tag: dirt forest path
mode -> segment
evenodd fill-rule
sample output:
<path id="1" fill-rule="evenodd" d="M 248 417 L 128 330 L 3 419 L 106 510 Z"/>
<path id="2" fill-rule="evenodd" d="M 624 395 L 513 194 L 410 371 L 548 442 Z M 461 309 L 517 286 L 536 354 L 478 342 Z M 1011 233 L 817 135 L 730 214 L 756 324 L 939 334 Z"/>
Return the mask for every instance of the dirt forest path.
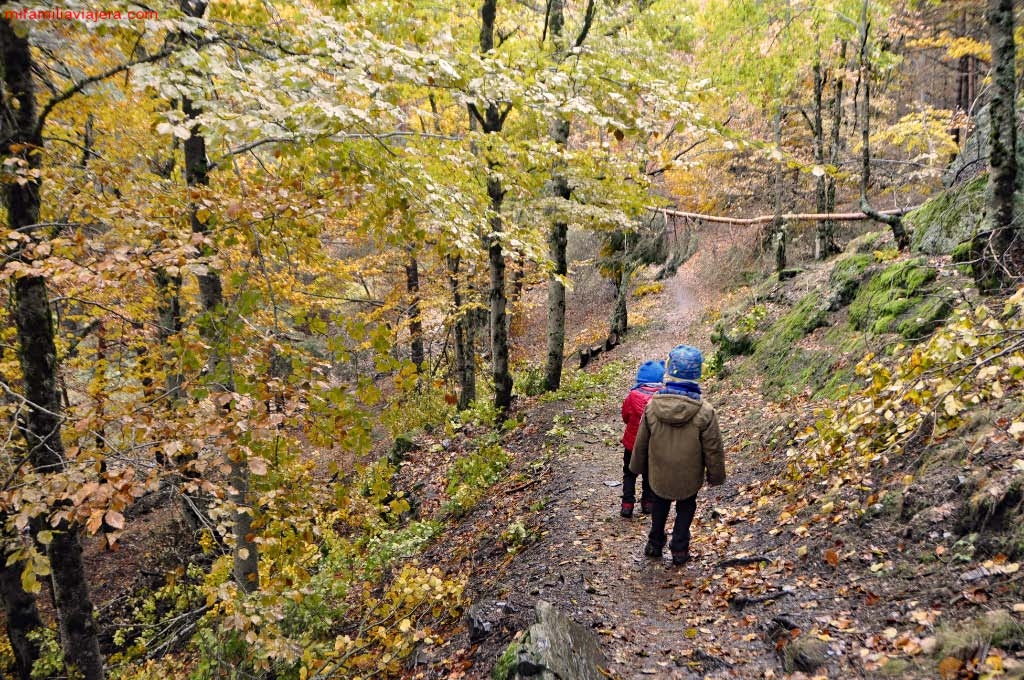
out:
<path id="1" fill-rule="evenodd" d="M 559 415 L 569 426 L 576 447 L 570 447 L 543 491 L 552 501 L 543 509 L 543 539 L 514 561 L 504 583 L 510 603 L 527 610 L 538 599 L 550 600 L 577 621 L 597 631 L 613 678 L 765 677 L 764 669 L 780 667 L 775 650 L 765 643 L 755 618 L 728 607 L 721 585 L 736 576 L 726 572 L 722 561 L 757 553 L 761 537 L 745 523 L 752 511 L 744 500 L 753 486 L 735 456 L 739 433 L 730 431 L 728 413 L 722 417 L 729 477 L 723 487 L 704 487 L 699 495 L 691 548 L 694 558 L 686 567 L 673 567 L 667 554 L 660 562 L 642 555 L 651 517 L 641 514 L 639 503 L 631 520 L 619 517 L 622 465 L 620 402 L 630 385 L 625 375 L 620 390 L 602 406 L 587 410 L 568 407 Z M 710 351 L 709 339 L 698 337 L 697 323 L 713 295 L 700 285 L 692 262 L 666 283 L 659 308 L 652 313 L 661 317 L 614 352 L 614 358 L 632 367 L 647 359 L 664 357 L 674 345 L 687 341 Z M 708 396 L 717 406 L 713 389 Z"/>
<path id="2" fill-rule="evenodd" d="M 577 451 L 569 469 L 569 478 L 575 480 L 570 495 L 574 496 L 563 517 L 567 532 L 578 536 L 568 544 L 589 558 L 581 573 L 585 593 L 590 594 L 589 623 L 599 632 L 614 675 L 620 678 L 679 678 L 733 676 L 746 665 L 748 678 L 778 663 L 761 640 L 736 629 L 734 613 L 721 611 L 710 595 L 712 581 L 722 577 L 720 563 L 731 557 L 730 546 L 734 543 L 736 509 L 731 506 L 744 479 L 734 459 L 729 461 L 730 477 L 723 487 L 701 489 L 693 527 L 692 562 L 683 567 L 672 567 L 667 554 L 660 562 L 642 555 L 651 519 L 637 511 L 630 520 L 618 516 L 621 488 L 621 419 L 618 400 L 613 400 L 592 418 L 585 430 L 604 435 L 599 443 Z M 664 322 L 629 343 L 620 357 L 631 366 L 650 358 L 662 358 L 674 345 L 688 341 L 709 351 L 708 339 L 696 336 L 698 320 L 713 297 L 699 285 L 696 259 L 667 281 L 662 300 Z M 734 437 L 727 430 L 729 418 L 722 414 L 727 448 L 735 450 Z"/>

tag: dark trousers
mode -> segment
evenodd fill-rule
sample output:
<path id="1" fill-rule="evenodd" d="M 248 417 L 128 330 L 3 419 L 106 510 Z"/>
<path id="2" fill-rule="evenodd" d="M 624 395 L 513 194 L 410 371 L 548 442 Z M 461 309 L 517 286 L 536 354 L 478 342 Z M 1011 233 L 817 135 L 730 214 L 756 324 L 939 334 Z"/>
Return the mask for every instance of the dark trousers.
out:
<path id="1" fill-rule="evenodd" d="M 690 540 L 690 527 L 696 511 L 696 495 L 689 498 L 676 501 L 676 517 L 669 546 L 672 553 L 688 553 Z M 666 541 L 665 527 L 670 510 L 672 501 L 655 496 L 653 501 L 652 520 L 648 541 L 653 547 L 659 550 L 663 549 Z"/>
<path id="2" fill-rule="evenodd" d="M 622 500 L 626 503 L 635 503 L 636 482 L 638 475 L 632 473 L 629 468 L 630 461 L 632 453 L 630 449 L 624 449 L 623 476 L 623 487 Z M 649 485 L 646 474 L 641 475 L 642 501 L 649 501 L 654 500 L 655 496 Z"/>

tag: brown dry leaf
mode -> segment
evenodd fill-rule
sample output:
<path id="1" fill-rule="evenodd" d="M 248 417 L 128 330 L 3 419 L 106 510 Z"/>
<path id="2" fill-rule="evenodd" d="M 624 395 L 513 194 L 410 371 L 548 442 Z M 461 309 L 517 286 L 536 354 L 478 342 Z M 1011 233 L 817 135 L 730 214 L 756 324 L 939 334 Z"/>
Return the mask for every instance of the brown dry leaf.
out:
<path id="1" fill-rule="evenodd" d="M 985 588 L 981 587 L 977 587 L 975 588 L 969 589 L 962 591 L 962 594 L 965 599 L 976 604 L 982 604 L 988 601 L 989 597 Z"/>
<path id="2" fill-rule="evenodd" d="M 938 669 L 940 676 L 943 680 L 954 680 L 958 677 L 959 672 L 963 665 L 962 661 L 956 657 L 948 656 L 938 663 Z"/>
<path id="3" fill-rule="evenodd" d="M 839 556 L 836 550 L 830 549 L 824 550 L 824 558 L 827 563 L 834 568 L 838 567 L 839 561 Z"/>

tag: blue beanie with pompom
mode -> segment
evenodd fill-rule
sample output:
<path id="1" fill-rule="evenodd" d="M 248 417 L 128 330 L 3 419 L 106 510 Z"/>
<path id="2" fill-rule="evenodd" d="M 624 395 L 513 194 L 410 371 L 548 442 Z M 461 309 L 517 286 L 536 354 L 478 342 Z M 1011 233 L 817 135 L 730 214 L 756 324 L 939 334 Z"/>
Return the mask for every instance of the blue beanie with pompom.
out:
<path id="1" fill-rule="evenodd" d="M 636 377 L 636 386 L 647 384 L 654 384 L 662 382 L 664 373 L 664 362 L 660 361 L 648 360 L 639 367 Z"/>

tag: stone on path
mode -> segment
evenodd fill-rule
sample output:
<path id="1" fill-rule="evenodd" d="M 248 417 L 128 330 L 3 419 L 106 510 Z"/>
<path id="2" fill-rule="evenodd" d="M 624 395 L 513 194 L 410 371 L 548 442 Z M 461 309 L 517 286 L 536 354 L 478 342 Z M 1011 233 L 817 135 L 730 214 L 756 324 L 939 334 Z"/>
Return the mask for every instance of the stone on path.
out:
<path id="1" fill-rule="evenodd" d="M 556 609 L 553 605 L 545 601 L 539 601 L 536 606 L 537 623 L 531 626 L 522 640 L 509 645 L 496 664 L 492 673 L 494 680 L 604 680 L 607 676 L 599 669 L 607 667 L 607 661 L 593 633 Z"/>

